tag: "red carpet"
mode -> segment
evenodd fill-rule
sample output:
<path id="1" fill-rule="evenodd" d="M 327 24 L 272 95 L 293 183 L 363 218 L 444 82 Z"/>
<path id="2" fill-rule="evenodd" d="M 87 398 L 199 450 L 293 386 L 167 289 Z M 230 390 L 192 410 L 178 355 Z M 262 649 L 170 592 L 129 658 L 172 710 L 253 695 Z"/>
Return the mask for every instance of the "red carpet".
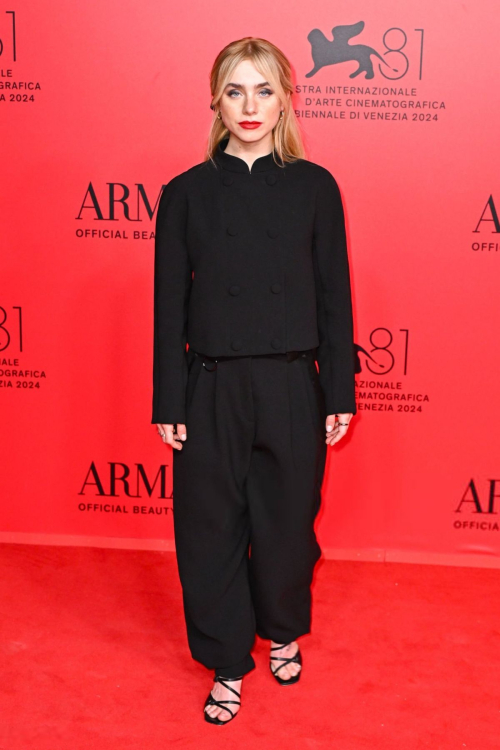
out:
<path id="1" fill-rule="evenodd" d="M 317 565 L 314 587 L 313 633 L 299 639 L 304 657 L 304 672 L 300 684 L 284 688 L 276 684 L 268 671 L 268 643 L 257 639 L 254 651 L 257 667 L 243 681 L 242 708 L 236 719 L 226 728 L 204 723 L 201 708 L 211 686 L 211 672 L 190 659 L 181 611 L 181 592 L 173 553 L 2 544 L 0 548 L 1 579 L 1 695 L 0 750 L 163 750 L 167 748 L 286 748 L 291 749 L 380 750 L 491 750 L 500 748 L 499 678 L 500 628 L 499 572 L 492 569 L 385 563 L 322 561 Z"/>

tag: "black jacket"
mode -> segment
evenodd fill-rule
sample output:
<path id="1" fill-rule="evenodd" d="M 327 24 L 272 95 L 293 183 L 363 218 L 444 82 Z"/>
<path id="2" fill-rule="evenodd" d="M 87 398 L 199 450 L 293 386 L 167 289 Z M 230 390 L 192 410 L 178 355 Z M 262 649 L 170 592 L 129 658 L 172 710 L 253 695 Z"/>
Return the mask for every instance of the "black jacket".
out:
<path id="1" fill-rule="evenodd" d="M 342 201 L 337 183 L 327 168 L 304 159 L 278 166 L 270 153 L 255 160 L 250 171 L 244 159 L 224 153 L 227 137 L 218 146 L 214 165 L 207 160 L 172 178 L 161 193 L 156 222 L 155 247 L 153 401 L 152 423 L 185 423 L 185 394 L 187 379 L 186 345 L 209 356 L 264 354 L 316 348 L 320 380 L 328 414 L 356 412 L 354 388 L 354 352 L 350 278 Z"/>

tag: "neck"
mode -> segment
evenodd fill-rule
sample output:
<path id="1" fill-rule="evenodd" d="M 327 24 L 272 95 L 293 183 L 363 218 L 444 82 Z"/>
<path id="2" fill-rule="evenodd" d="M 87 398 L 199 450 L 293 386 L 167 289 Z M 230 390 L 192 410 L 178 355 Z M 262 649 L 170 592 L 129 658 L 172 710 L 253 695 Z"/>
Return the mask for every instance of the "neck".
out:
<path id="1" fill-rule="evenodd" d="M 272 153 L 273 149 L 273 139 L 271 133 L 256 142 L 248 143 L 241 140 L 231 133 L 227 144 L 224 150 L 228 155 L 232 155 L 246 160 L 247 157 L 252 160 Z"/>

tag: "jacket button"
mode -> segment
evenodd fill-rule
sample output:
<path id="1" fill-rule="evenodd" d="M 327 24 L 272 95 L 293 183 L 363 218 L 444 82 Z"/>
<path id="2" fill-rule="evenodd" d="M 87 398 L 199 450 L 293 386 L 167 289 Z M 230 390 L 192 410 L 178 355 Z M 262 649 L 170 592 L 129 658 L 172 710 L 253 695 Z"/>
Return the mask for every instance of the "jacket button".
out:
<path id="1" fill-rule="evenodd" d="M 278 236 L 279 232 L 274 228 L 271 228 L 267 229 L 267 235 L 272 238 L 276 238 Z"/>
<path id="2" fill-rule="evenodd" d="M 271 174 L 267 176 L 266 181 L 268 185 L 273 185 L 276 183 L 277 179 L 275 175 Z"/>
<path id="3" fill-rule="evenodd" d="M 242 348 L 242 344 L 240 340 L 236 340 L 231 343 L 231 349 L 237 351 L 241 349 Z"/>
<path id="4" fill-rule="evenodd" d="M 227 228 L 227 232 L 230 236 L 234 236 L 237 235 L 237 230 L 235 226 L 233 225 L 229 225 Z"/>
<path id="5" fill-rule="evenodd" d="M 233 182 L 233 178 L 229 175 L 225 175 L 223 178 L 223 184 L 227 186 L 231 185 Z"/>
<path id="6" fill-rule="evenodd" d="M 271 290 L 272 292 L 277 294 L 277 293 L 281 292 L 281 285 L 278 283 L 276 283 L 271 286 Z"/>
<path id="7" fill-rule="evenodd" d="M 236 285 L 231 285 L 233 286 L 229 287 L 229 293 L 234 296 L 239 295 L 240 291 L 240 286 Z"/>
<path id="8" fill-rule="evenodd" d="M 275 349 L 279 349 L 281 346 L 281 340 L 278 338 L 273 338 L 271 342 L 271 346 Z"/>

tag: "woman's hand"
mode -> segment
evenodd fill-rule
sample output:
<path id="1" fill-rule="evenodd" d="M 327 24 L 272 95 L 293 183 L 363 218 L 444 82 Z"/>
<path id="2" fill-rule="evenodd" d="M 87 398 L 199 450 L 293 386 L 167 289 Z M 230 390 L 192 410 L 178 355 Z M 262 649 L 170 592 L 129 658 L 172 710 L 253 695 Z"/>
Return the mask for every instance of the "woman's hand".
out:
<path id="1" fill-rule="evenodd" d="M 179 440 L 185 441 L 187 437 L 186 425 L 182 424 L 157 424 L 159 434 L 162 438 L 164 443 L 166 443 L 178 450 L 182 450 L 182 444 Z"/>
<path id="2" fill-rule="evenodd" d="M 326 430 L 327 434 L 325 443 L 332 445 L 339 441 L 347 433 L 349 424 L 353 414 L 351 413 L 340 413 L 327 416 L 326 423 Z M 335 421 L 338 416 L 338 422 Z"/>

